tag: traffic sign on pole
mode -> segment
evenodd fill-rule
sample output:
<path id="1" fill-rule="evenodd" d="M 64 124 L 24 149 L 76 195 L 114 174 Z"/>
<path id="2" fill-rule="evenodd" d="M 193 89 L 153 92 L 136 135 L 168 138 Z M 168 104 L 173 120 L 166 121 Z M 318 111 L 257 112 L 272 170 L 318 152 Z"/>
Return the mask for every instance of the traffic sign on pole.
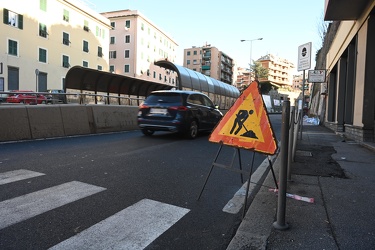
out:
<path id="1" fill-rule="evenodd" d="M 298 68 L 297 66 L 298 71 L 307 70 L 311 68 L 311 50 L 312 44 L 313 43 L 309 42 L 298 47 Z"/>
<path id="2" fill-rule="evenodd" d="M 216 143 L 222 143 L 226 145 L 250 150 L 271 155 L 275 154 L 277 150 L 277 143 L 263 100 L 262 96 L 260 93 L 258 83 L 257 81 L 253 81 L 241 95 L 215 128 L 209 137 L 209 141 Z"/>

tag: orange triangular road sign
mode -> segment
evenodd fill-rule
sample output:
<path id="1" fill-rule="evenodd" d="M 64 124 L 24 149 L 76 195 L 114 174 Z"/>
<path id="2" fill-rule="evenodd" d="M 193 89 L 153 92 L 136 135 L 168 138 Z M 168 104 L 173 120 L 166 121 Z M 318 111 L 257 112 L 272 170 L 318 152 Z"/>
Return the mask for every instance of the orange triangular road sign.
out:
<path id="1" fill-rule="evenodd" d="M 275 154 L 277 150 L 277 143 L 263 100 L 262 96 L 260 93 L 258 83 L 257 81 L 253 81 L 244 91 L 229 110 L 220 121 L 212 132 L 209 138 L 209 142 L 222 143 L 226 145 L 250 150 L 271 155 Z"/>

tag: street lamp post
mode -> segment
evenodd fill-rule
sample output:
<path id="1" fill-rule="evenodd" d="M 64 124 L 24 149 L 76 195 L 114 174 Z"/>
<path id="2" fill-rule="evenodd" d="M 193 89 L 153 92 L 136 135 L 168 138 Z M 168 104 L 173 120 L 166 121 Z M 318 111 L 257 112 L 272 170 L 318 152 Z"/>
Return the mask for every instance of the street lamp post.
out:
<path id="1" fill-rule="evenodd" d="M 251 82 L 251 72 L 252 56 L 252 42 L 257 40 L 261 40 L 264 38 L 258 38 L 254 39 L 248 40 L 244 39 L 239 41 L 243 42 L 247 42 L 246 41 L 250 42 L 250 57 L 249 72 L 249 85 Z"/>

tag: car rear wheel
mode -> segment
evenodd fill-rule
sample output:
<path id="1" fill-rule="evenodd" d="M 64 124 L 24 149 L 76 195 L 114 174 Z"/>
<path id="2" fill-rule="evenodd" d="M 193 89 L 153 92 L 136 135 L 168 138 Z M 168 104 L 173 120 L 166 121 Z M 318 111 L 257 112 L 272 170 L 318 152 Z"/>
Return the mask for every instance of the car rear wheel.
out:
<path id="1" fill-rule="evenodd" d="M 186 135 L 187 135 L 188 138 L 193 139 L 197 137 L 198 133 L 198 125 L 197 121 L 193 120 L 190 124 L 189 129 Z"/>
<path id="2" fill-rule="evenodd" d="M 144 135 L 149 136 L 153 135 L 154 133 L 154 131 L 152 130 L 147 129 L 143 129 L 141 130 Z"/>

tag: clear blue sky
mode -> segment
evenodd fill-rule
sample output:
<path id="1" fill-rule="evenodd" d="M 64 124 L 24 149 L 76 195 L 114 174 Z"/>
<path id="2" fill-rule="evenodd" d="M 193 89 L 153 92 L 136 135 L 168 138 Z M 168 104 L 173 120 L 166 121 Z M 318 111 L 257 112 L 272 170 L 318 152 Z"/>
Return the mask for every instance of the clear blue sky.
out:
<path id="1" fill-rule="evenodd" d="M 263 38 L 263 40 L 252 42 L 252 56 L 253 60 L 270 53 L 293 62 L 297 68 L 298 52 L 298 46 L 312 41 L 312 67 L 315 67 L 315 52 L 321 45 L 318 29 L 318 25 L 323 22 L 324 0 L 232 0 L 226 1 L 208 0 L 204 1 L 198 0 L 181 1 L 165 0 L 136 0 L 118 1 L 88 0 L 96 7 L 92 7 L 98 12 L 102 12 L 127 9 L 139 11 L 157 26 L 172 37 L 179 46 L 177 64 L 182 65 L 183 49 L 208 44 L 216 47 L 234 59 L 239 67 L 247 67 L 250 60 L 250 42 L 240 42 L 241 39 L 249 39 Z"/>

